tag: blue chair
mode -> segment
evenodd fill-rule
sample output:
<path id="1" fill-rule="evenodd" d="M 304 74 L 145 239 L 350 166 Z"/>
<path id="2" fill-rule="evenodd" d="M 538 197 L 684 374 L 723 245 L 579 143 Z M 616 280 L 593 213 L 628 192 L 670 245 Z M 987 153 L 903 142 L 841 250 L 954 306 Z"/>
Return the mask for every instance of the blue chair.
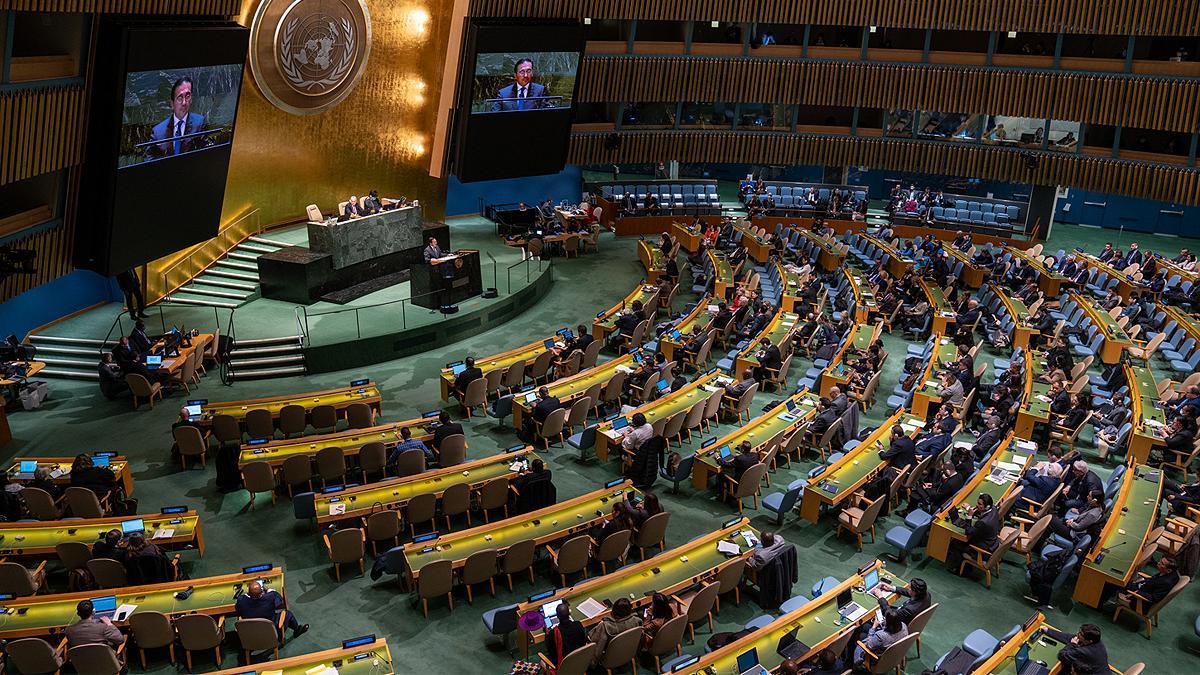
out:
<path id="1" fill-rule="evenodd" d="M 582 451 L 591 448 L 595 446 L 595 438 L 598 425 L 594 424 L 590 426 L 587 426 L 579 432 L 570 436 L 567 441 L 571 446 Z"/>
<path id="2" fill-rule="evenodd" d="M 744 630 L 759 630 L 765 627 L 775 620 L 773 616 L 763 614 L 750 620 L 744 624 Z"/>
<path id="3" fill-rule="evenodd" d="M 512 413 L 513 396 L 511 394 L 502 396 L 488 405 L 487 410 L 488 416 L 497 419 L 499 423 L 498 429 L 505 429 L 504 419 Z"/>
<path id="4" fill-rule="evenodd" d="M 520 604 L 512 604 L 489 610 L 483 613 L 482 620 L 489 633 L 501 637 L 503 646 L 508 649 L 508 637 L 518 628 L 518 619 L 517 610 Z"/>
<path id="5" fill-rule="evenodd" d="M 811 600 L 803 595 L 798 595 L 790 598 L 781 604 L 779 610 L 781 614 L 787 614 L 799 609 L 809 602 Z"/>
<path id="6" fill-rule="evenodd" d="M 293 506 L 295 518 L 299 520 L 307 520 L 316 518 L 315 503 L 315 492 L 302 492 L 296 494 L 293 499 Z"/>
<path id="7" fill-rule="evenodd" d="M 923 510 L 918 509 L 911 512 L 905 519 L 905 525 L 898 525 L 889 529 L 884 538 L 886 543 L 897 550 L 895 557 L 897 561 L 902 562 L 906 559 L 907 555 L 919 547 L 930 529 L 933 519 L 931 515 Z"/>
<path id="8" fill-rule="evenodd" d="M 686 457 L 682 458 L 675 473 L 671 474 L 666 467 L 660 468 L 660 476 L 673 483 L 672 493 L 678 493 L 678 488 L 679 484 L 690 479 L 695 459 L 695 455 L 693 454 Z"/>
<path id="9" fill-rule="evenodd" d="M 774 492 L 763 497 L 761 503 L 766 509 L 776 514 L 776 526 L 782 526 L 787 513 L 791 511 L 802 494 L 807 483 L 806 479 L 798 479 L 790 484 L 785 492 Z"/>
<path id="10" fill-rule="evenodd" d="M 832 590 L 840 583 L 839 580 L 831 576 L 827 576 L 814 584 L 811 589 L 811 597 L 815 599 L 821 595 Z"/>
<path id="11" fill-rule="evenodd" d="M 983 629 L 976 629 L 969 634 L 963 641 L 962 648 L 969 653 L 976 657 L 976 661 L 972 665 L 972 670 L 980 665 L 992 655 L 1000 644 L 1000 640 Z"/>

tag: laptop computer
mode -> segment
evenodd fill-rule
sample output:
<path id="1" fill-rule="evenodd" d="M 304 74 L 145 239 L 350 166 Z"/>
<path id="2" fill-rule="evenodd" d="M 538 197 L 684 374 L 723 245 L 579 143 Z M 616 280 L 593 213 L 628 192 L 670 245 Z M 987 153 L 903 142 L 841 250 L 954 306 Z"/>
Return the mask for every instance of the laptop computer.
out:
<path id="1" fill-rule="evenodd" d="M 736 658 L 737 670 L 741 675 L 765 675 L 769 673 L 759 662 L 757 651 L 756 647 L 751 647 L 748 651 L 744 652 Z"/>
<path id="2" fill-rule="evenodd" d="M 619 431 L 628 426 L 629 424 L 629 419 L 624 416 L 620 416 L 613 420 L 612 427 L 613 431 Z"/>
<path id="3" fill-rule="evenodd" d="M 126 520 L 121 522 L 121 528 L 123 535 L 128 535 L 136 533 L 141 533 L 145 532 L 144 520 L 140 518 Z"/>
<path id="4" fill-rule="evenodd" d="M 667 380 L 660 379 L 657 383 L 656 386 L 657 391 L 662 392 L 668 388 L 670 384 Z"/>
<path id="5" fill-rule="evenodd" d="M 202 415 L 202 406 L 199 404 L 195 404 L 193 405 L 188 405 L 184 406 L 187 412 L 190 419 L 200 418 Z"/>
<path id="6" fill-rule="evenodd" d="M 93 465 L 96 467 L 110 467 L 110 459 L 109 455 L 93 455 Z"/>
<path id="7" fill-rule="evenodd" d="M 718 451 L 718 455 L 720 459 L 727 459 L 732 455 L 732 451 L 728 445 L 722 445 Z"/>
<path id="8" fill-rule="evenodd" d="M 862 606 L 857 603 L 853 600 L 853 590 L 848 588 L 838 595 L 836 600 L 839 613 L 844 620 L 852 620 L 865 611 Z"/>
<path id="9" fill-rule="evenodd" d="M 777 653 L 785 659 L 802 660 L 811 648 L 806 643 L 799 641 L 796 637 L 799 627 L 785 634 L 780 640 L 777 647 Z"/>
<path id="10" fill-rule="evenodd" d="M 540 610 L 543 615 L 547 629 L 553 628 L 558 622 L 557 614 L 556 616 L 557 607 L 563 603 L 563 599 L 559 599 L 552 602 L 542 605 Z"/>
<path id="11" fill-rule="evenodd" d="M 153 370 L 161 367 L 163 359 L 162 355 L 147 355 L 145 364 L 148 370 Z"/>
<path id="12" fill-rule="evenodd" d="M 92 598 L 91 600 L 95 616 L 112 618 L 116 612 L 117 606 L 117 599 L 115 595 Z"/>
<path id="13" fill-rule="evenodd" d="M 678 329 L 671 330 L 669 337 L 673 340 L 678 340 L 682 336 L 682 332 Z"/>
<path id="14" fill-rule="evenodd" d="M 551 338 L 546 338 L 543 343 L 544 348 L 548 350 L 553 349 L 555 345 L 555 340 Z"/>
<path id="15" fill-rule="evenodd" d="M 37 460 L 20 460 L 17 474 L 13 477 L 20 480 L 30 480 L 34 478 L 38 465 Z"/>
<path id="16" fill-rule="evenodd" d="M 466 370 L 467 366 L 463 363 L 460 363 L 451 367 L 452 375 L 457 376 Z"/>
<path id="17" fill-rule="evenodd" d="M 864 576 L 864 588 L 866 592 L 870 592 L 878 586 L 880 582 L 880 575 L 877 567 L 867 572 Z"/>

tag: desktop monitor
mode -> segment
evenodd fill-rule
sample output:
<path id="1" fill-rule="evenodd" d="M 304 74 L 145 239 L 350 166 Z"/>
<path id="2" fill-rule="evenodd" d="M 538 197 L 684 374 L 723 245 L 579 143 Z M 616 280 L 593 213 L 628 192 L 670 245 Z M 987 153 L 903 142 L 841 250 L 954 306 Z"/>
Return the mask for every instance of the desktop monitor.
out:
<path id="1" fill-rule="evenodd" d="M 130 534 L 144 532 L 145 528 L 143 519 L 139 518 L 123 521 L 121 523 L 122 534 Z"/>
<path id="2" fill-rule="evenodd" d="M 21 460 L 20 462 L 19 469 L 20 473 L 31 474 L 37 472 L 38 464 L 36 460 Z"/>

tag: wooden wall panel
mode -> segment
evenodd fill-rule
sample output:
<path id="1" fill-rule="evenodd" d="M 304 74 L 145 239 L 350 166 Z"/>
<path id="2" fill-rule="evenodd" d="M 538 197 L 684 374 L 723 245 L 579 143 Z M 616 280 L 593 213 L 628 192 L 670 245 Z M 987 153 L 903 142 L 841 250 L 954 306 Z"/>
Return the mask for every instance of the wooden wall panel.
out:
<path id="1" fill-rule="evenodd" d="M 1036 2 L 1029 0 L 471 0 L 470 15 L 484 17 L 584 18 L 749 22 L 788 24 L 805 24 L 975 30 L 1003 30 L 1097 34 L 1200 35 L 1200 0 L 1041 0 Z"/>
<path id="2" fill-rule="evenodd" d="M 0 185 L 17 181 L 77 164 L 81 161 L 83 148 L 84 91 L 82 85 L 73 86 L 0 92 Z"/>
<path id="3" fill-rule="evenodd" d="M 0 281 L 0 302 L 6 301 L 35 287 L 67 274 L 74 270 L 73 259 L 74 237 L 77 207 L 74 199 L 68 199 L 66 209 L 58 226 L 9 243 L 15 249 L 33 250 L 37 253 L 34 260 L 35 274 L 11 275 Z M 68 170 L 65 183 L 70 194 L 76 194 L 80 171 L 77 167 Z"/>
<path id="4" fill-rule="evenodd" d="M 129 14 L 154 14 L 231 17 L 239 14 L 243 0 L 0 0 L 0 10 L 8 10 L 38 12 L 105 13 Z"/>
<path id="5" fill-rule="evenodd" d="M 855 62 L 821 62 L 794 60 L 664 56 L 594 56 L 585 58 L 580 77 L 579 100 L 594 102 L 635 102 L 716 101 L 900 108 L 1023 116 L 1192 133 L 1200 116 L 1200 80 L 1188 78 L 1161 78 L 1133 75 L 1082 73 L 1053 73 L 1008 69 Z"/>
<path id="6" fill-rule="evenodd" d="M 607 133 L 573 133 L 568 162 L 573 164 L 655 162 L 667 157 L 685 162 L 856 166 L 949 175 L 980 177 L 1009 182 L 1058 185 L 1130 195 L 1175 203 L 1200 204 L 1200 171 L 1190 168 L 1059 153 L 1034 153 L 990 147 L 918 142 L 891 139 L 738 132 L 619 132 L 620 146 L 616 151 L 605 149 Z M 1037 166 L 1031 169 L 1027 163 L 1029 157 L 1037 158 Z"/>

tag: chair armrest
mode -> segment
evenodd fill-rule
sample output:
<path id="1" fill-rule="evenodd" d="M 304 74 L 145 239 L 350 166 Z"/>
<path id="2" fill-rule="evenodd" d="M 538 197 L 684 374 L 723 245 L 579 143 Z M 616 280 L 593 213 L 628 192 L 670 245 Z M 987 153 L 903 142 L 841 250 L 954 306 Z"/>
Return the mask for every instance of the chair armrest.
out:
<path id="1" fill-rule="evenodd" d="M 1023 517 L 1014 515 L 1015 516 L 1011 516 L 1011 520 L 1015 521 L 1024 525 L 1031 525 L 1035 523 L 1032 519 L 1024 518 Z M 1024 529 L 1023 527 L 1020 529 Z"/>
<path id="2" fill-rule="evenodd" d="M 873 660 L 878 660 L 878 656 L 873 652 L 861 641 L 856 641 L 857 646 L 864 651 L 865 654 L 869 656 Z"/>
<path id="3" fill-rule="evenodd" d="M 54 647 L 54 651 L 61 657 L 65 656 L 67 650 L 67 646 L 68 642 L 64 636 L 61 641 Z"/>
<path id="4" fill-rule="evenodd" d="M 277 630 L 281 632 L 285 629 L 286 616 L 286 611 L 279 611 L 276 623 Z"/>
<path id="5" fill-rule="evenodd" d="M 332 553 L 332 547 L 331 542 L 327 534 L 322 534 L 322 538 L 327 549 L 327 552 Z"/>
<path id="6" fill-rule="evenodd" d="M 982 560 L 993 553 L 974 545 L 970 545 L 970 549 L 977 553 L 979 560 Z"/>
<path id="7" fill-rule="evenodd" d="M 126 638 L 121 644 L 116 647 L 114 651 L 119 660 L 123 663 L 125 662 L 125 651 L 128 644 L 130 640 L 127 636 Z"/>
<path id="8" fill-rule="evenodd" d="M 39 576 L 44 576 L 45 573 L 46 561 L 44 560 L 39 563 L 37 567 L 30 572 L 35 578 Z"/>
<path id="9" fill-rule="evenodd" d="M 542 652 L 538 652 L 538 658 L 543 667 L 548 671 L 546 672 L 554 673 L 556 672 L 556 668 L 552 661 Z"/>
<path id="10" fill-rule="evenodd" d="M 217 630 L 219 633 L 224 631 L 224 625 L 227 617 L 223 615 L 216 618 L 216 622 Z"/>
<path id="11" fill-rule="evenodd" d="M 558 555 L 549 545 L 545 545 L 545 548 L 552 561 L 557 564 L 557 559 Z"/>

